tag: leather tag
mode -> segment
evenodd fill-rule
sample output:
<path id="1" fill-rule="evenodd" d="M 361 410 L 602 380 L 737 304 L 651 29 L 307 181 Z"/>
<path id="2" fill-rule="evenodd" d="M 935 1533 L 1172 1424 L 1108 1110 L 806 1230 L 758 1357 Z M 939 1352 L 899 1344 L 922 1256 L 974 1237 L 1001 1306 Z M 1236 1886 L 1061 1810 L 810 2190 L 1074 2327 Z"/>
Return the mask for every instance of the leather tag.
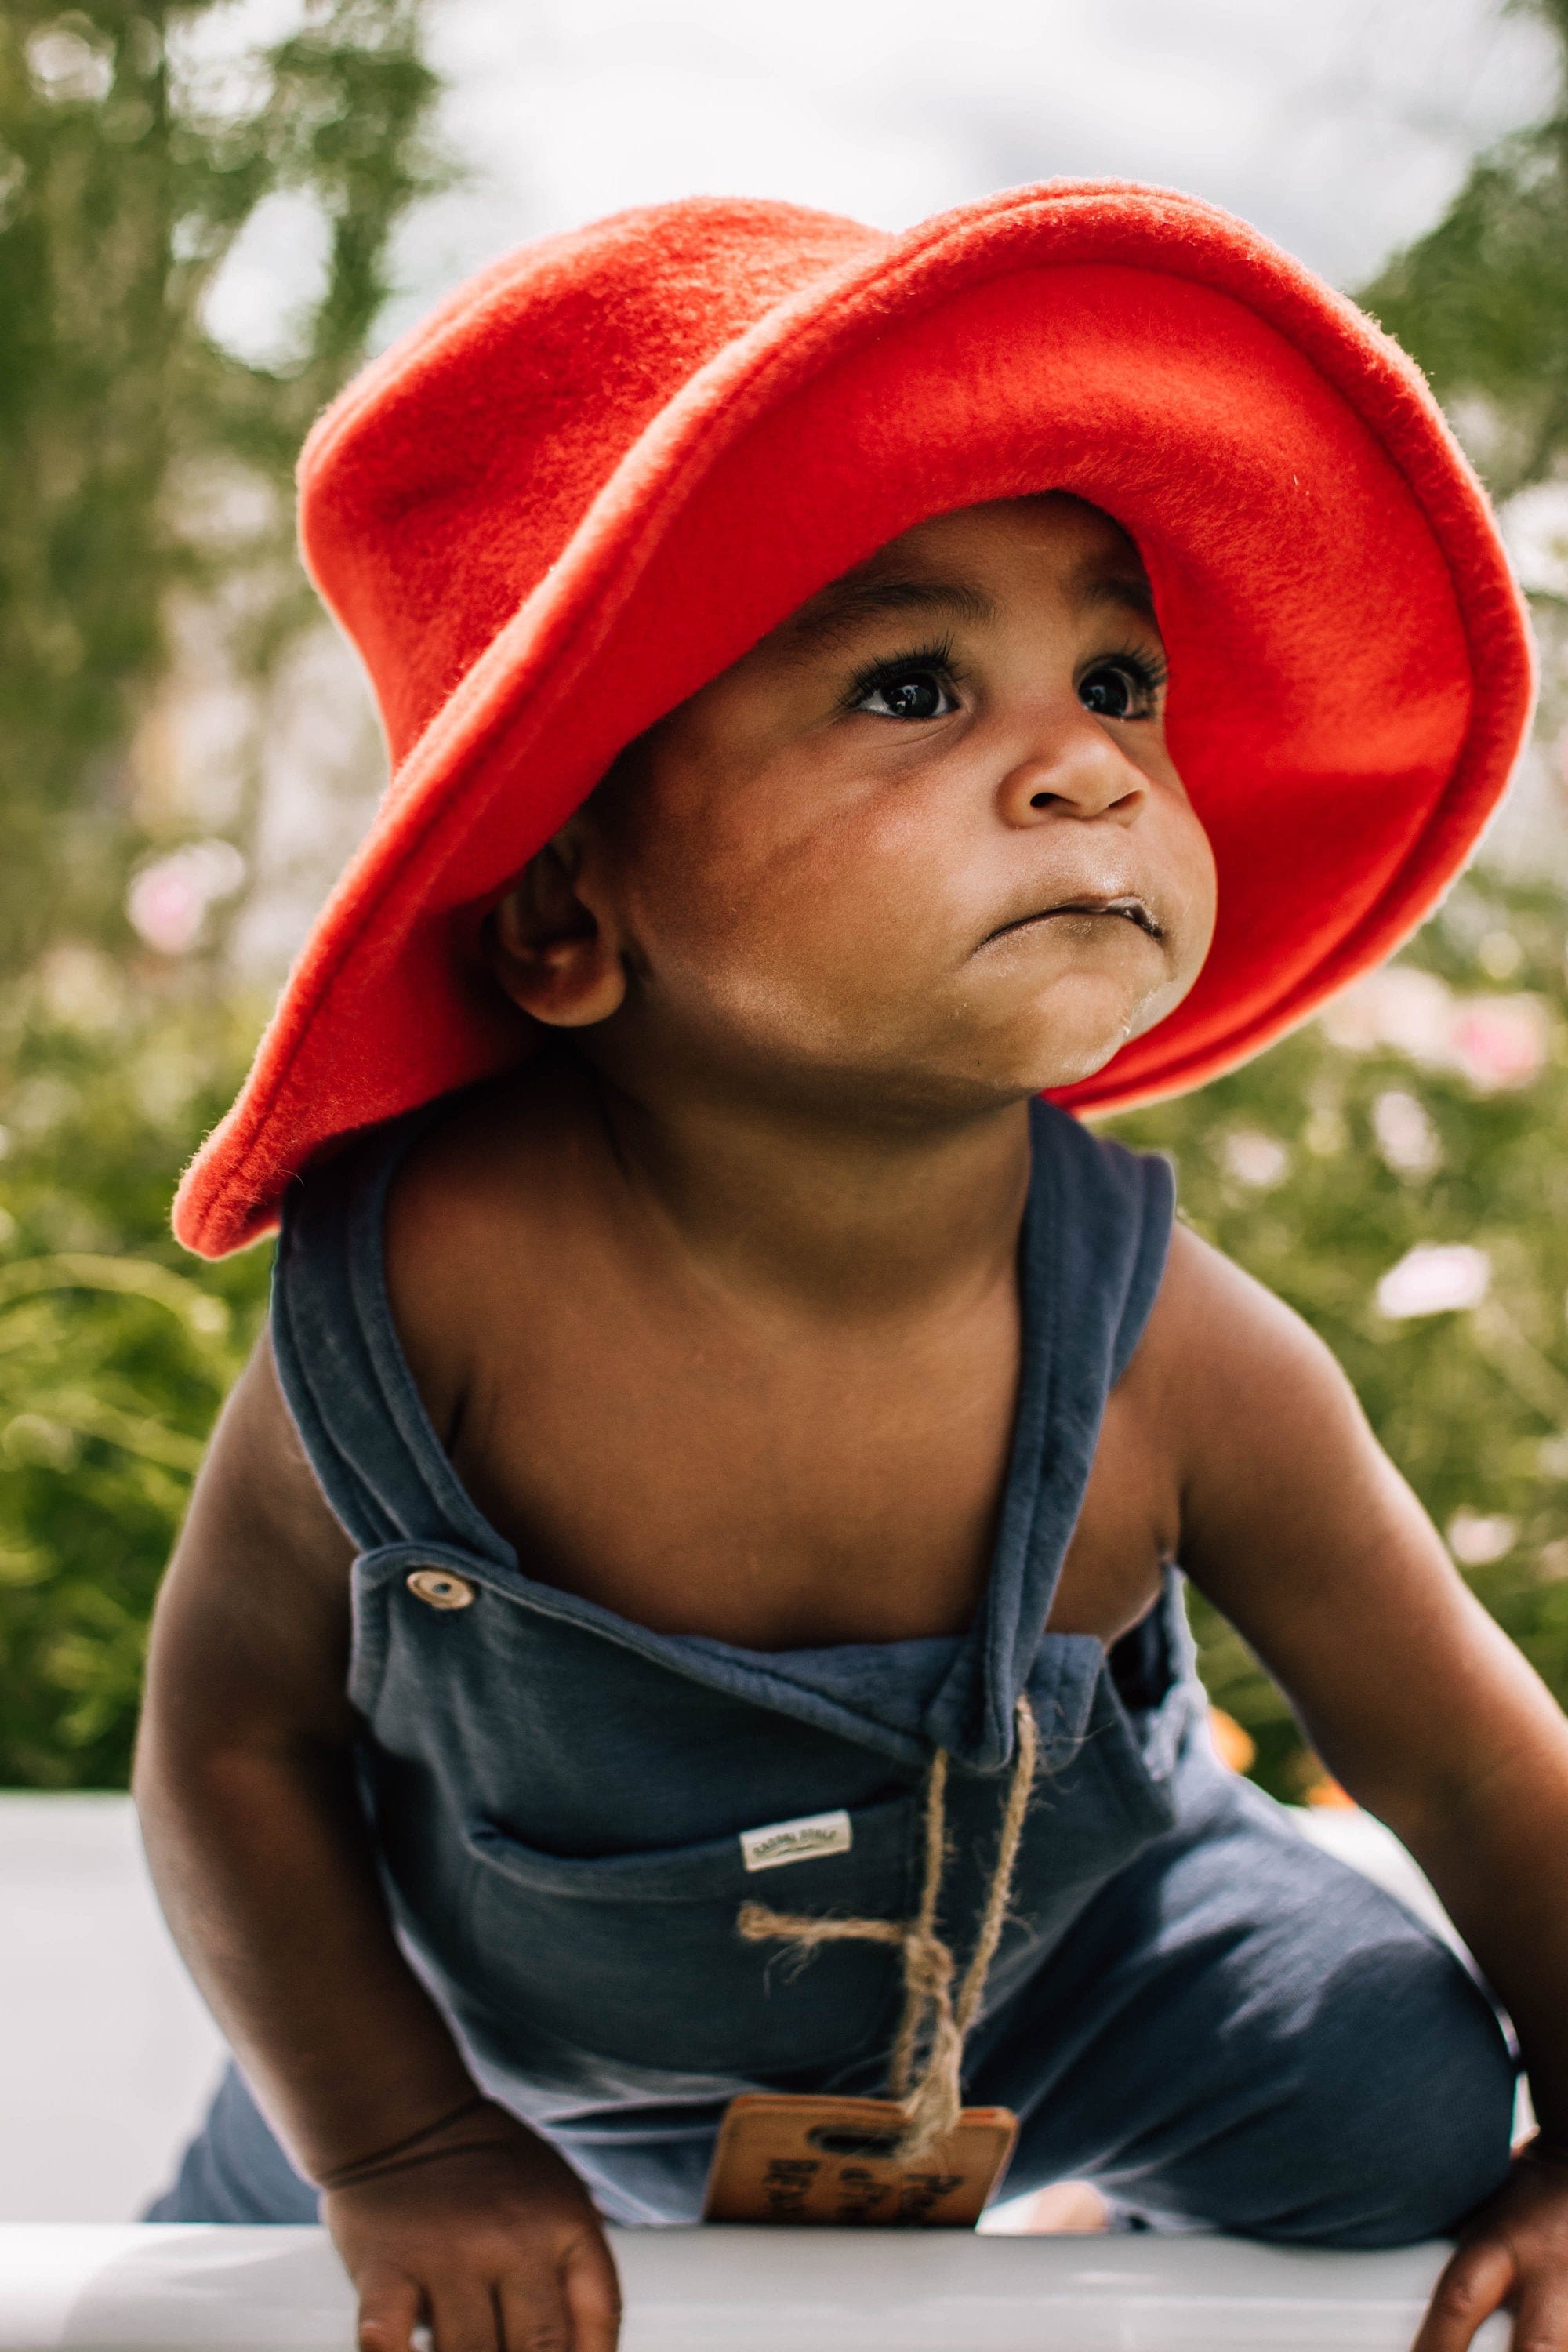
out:
<path id="1" fill-rule="evenodd" d="M 900 2164 L 890 2153 L 903 2124 L 900 2107 L 889 2101 L 829 2096 L 748 2095 L 733 2099 L 723 2116 L 708 2186 L 704 2217 L 707 2221 L 859 2226 L 973 2227 L 1004 2172 L 1017 2137 L 1017 2117 L 1001 2106 L 964 2110 L 952 2135 L 916 2165 Z"/>

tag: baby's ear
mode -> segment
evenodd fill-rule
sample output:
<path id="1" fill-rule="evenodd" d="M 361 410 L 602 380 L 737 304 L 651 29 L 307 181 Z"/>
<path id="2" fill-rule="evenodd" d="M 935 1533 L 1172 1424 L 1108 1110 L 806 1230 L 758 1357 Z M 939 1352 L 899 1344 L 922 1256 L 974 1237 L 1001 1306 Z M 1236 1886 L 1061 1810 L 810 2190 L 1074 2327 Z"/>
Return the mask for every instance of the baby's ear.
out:
<path id="1" fill-rule="evenodd" d="M 486 965 L 509 997 L 533 1018 L 552 1026 L 581 1027 L 601 1022 L 618 1009 L 626 995 L 626 977 L 608 901 L 594 883 L 576 827 L 570 824 L 540 850 L 487 918 L 481 936 Z"/>

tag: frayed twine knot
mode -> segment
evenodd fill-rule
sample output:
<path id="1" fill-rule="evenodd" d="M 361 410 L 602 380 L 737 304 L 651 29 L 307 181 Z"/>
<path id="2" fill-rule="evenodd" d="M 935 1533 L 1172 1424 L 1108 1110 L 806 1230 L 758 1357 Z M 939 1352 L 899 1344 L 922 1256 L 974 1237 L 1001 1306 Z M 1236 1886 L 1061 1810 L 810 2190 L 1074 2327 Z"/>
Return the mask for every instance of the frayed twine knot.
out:
<path id="1" fill-rule="evenodd" d="M 902 1949 L 904 2005 L 889 2063 L 889 2095 L 902 2105 L 905 2125 L 893 2156 L 902 2163 L 919 2162 L 953 2132 L 962 2113 L 962 2060 L 966 2035 L 977 2014 L 1007 1913 L 1021 1839 L 1037 1762 L 1038 1731 L 1027 1700 L 1020 1697 L 1016 1710 L 1016 1750 L 985 1906 L 975 1941 L 954 1999 L 955 1957 L 937 1928 L 938 1907 L 946 1854 L 946 1797 L 950 1759 L 944 1749 L 936 1752 L 927 1778 L 924 1815 L 924 1868 L 921 1905 L 912 1921 L 791 1915 L 751 1901 L 742 1906 L 736 1925 L 745 1940 L 787 1942 L 805 1957 L 825 1944 L 844 1941 L 868 1942 Z M 916 2076 L 916 2053 L 923 2048 L 924 2058 Z"/>

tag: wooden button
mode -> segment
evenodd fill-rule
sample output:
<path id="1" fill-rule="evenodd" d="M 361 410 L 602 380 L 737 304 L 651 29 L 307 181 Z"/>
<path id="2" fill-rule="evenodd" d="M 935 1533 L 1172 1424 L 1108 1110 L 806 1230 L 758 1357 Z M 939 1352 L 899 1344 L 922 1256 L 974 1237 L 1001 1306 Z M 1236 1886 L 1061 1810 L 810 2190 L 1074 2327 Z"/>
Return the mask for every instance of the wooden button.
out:
<path id="1" fill-rule="evenodd" d="M 471 1605 L 477 1597 L 474 1585 L 468 1580 L 447 1570 L 427 1567 L 415 1570 L 406 1578 L 407 1589 L 428 1606 L 440 1611 L 460 1610 Z"/>

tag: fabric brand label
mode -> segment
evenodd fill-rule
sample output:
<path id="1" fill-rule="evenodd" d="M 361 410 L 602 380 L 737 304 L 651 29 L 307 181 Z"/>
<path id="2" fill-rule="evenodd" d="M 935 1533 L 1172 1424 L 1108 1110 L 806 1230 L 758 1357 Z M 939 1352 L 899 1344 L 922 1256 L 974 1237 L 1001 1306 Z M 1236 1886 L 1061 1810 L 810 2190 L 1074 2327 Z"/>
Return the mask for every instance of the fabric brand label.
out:
<path id="1" fill-rule="evenodd" d="M 850 1851 L 853 1833 L 847 1811 L 839 1810 L 762 1827 L 739 1833 L 745 1870 L 755 1873 L 807 1858 Z"/>

